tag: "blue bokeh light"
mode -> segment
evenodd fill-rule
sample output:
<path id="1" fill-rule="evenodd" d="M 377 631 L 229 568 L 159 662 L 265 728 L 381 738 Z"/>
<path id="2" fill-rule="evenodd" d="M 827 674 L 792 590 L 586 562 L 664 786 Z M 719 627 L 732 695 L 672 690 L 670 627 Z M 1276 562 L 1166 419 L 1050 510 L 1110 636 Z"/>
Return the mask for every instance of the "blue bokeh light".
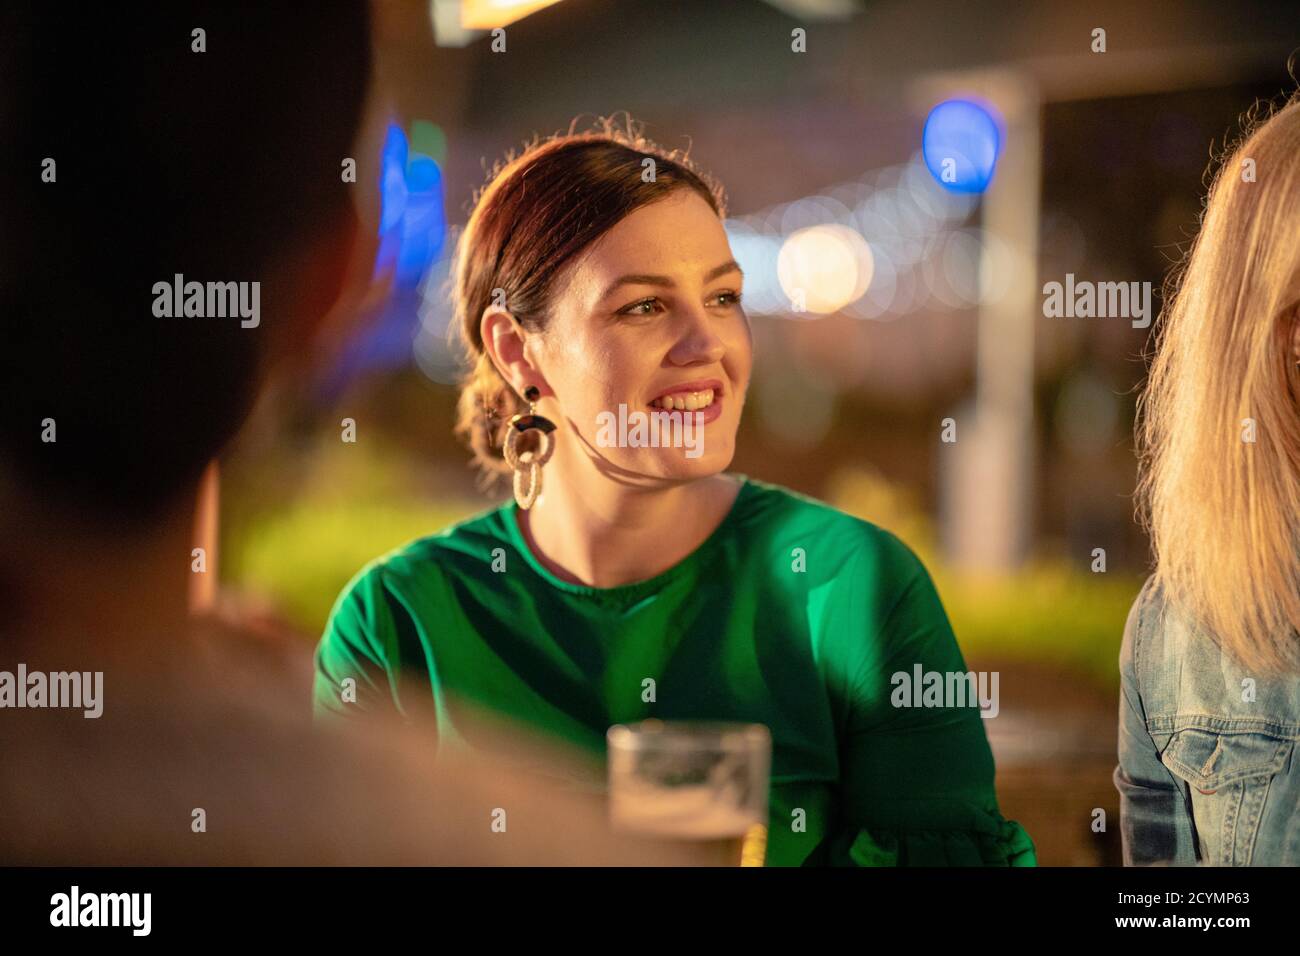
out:
<path id="1" fill-rule="evenodd" d="M 966 99 L 951 99 L 936 105 L 926 119 L 922 139 L 922 150 L 926 165 L 936 182 L 949 191 L 963 193 L 983 193 L 993 177 L 1001 143 L 1000 123 L 989 107 Z"/>
<path id="2" fill-rule="evenodd" d="M 392 231 L 401 220 L 404 212 L 407 194 L 406 183 L 406 172 L 408 149 L 407 137 L 399 125 L 390 122 L 381 155 L 381 216 L 379 235 L 383 236 Z"/>
<path id="3" fill-rule="evenodd" d="M 415 289 L 443 247 L 446 231 L 441 169 L 433 158 L 410 149 L 407 135 L 399 125 L 390 123 L 382 152 L 380 185 L 381 211 L 379 231 L 380 242 L 375 263 L 376 276 L 391 269 L 394 274 L 394 286 L 398 291 Z"/>
<path id="4" fill-rule="evenodd" d="M 447 236 L 442 171 L 435 159 L 413 148 L 406 132 L 396 123 L 389 123 L 380 157 L 379 184 L 380 206 L 378 244 L 372 269 L 372 283 L 385 291 L 381 299 L 372 305 L 341 353 L 336 366 L 321 385 L 326 395 L 338 395 L 358 373 L 401 367 L 411 360 L 412 344 L 420 323 L 421 284 L 443 251 Z"/>

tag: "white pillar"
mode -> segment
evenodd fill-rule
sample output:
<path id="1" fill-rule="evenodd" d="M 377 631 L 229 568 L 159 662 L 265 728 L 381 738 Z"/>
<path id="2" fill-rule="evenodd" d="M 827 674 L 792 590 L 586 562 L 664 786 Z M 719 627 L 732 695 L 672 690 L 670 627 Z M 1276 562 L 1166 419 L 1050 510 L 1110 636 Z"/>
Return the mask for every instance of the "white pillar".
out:
<path id="1" fill-rule="evenodd" d="M 989 238 L 982 246 L 974 403 L 957 417 L 957 441 L 940 448 L 940 486 L 943 497 L 944 543 L 950 562 L 966 571 L 1010 571 L 1026 557 L 1032 537 L 1035 450 L 1033 425 L 1034 329 L 1041 307 L 1038 271 L 1040 167 L 1040 100 L 1032 80 L 1024 74 L 1002 72 L 982 75 L 950 88 L 950 96 L 980 95 L 998 111 L 1006 124 L 994 178 L 982 199 L 982 227 Z M 1004 254 L 990 256 L 991 244 Z M 1002 290 L 997 299 L 985 293 Z"/>

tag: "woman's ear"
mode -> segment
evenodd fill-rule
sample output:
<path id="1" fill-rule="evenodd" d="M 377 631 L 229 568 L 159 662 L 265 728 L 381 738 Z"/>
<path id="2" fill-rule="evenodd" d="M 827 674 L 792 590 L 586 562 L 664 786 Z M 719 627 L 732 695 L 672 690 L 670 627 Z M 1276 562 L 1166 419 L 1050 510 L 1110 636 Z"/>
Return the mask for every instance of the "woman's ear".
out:
<path id="1" fill-rule="evenodd" d="M 483 312 L 480 325 L 480 331 L 485 350 L 504 379 L 521 394 L 528 385 L 536 385 L 544 390 L 545 382 L 530 354 L 526 334 L 512 314 L 498 306 L 490 305 Z"/>
<path id="2" fill-rule="evenodd" d="M 1291 339 L 1292 351 L 1292 360 L 1300 365 L 1300 306 L 1297 307 L 1292 317 L 1292 335 Z"/>

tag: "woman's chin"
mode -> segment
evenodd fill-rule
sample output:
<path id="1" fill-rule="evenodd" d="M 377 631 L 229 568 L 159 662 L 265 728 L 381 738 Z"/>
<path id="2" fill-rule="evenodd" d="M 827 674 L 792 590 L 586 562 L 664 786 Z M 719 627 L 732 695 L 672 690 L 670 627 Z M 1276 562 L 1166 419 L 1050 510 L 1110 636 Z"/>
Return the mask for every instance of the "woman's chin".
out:
<path id="1" fill-rule="evenodd" d="M 711 477 L 724 471 L 730 466 L 733 456 L 733 448 L 729 442 L 726 448 L 711 449 L 694 456 L 688 454 L 682 449 L 665 449 L 655 454 L 651 461 L 643 461 L 637 471 L 659 477 L 681 480 L 690 480 Z"/>

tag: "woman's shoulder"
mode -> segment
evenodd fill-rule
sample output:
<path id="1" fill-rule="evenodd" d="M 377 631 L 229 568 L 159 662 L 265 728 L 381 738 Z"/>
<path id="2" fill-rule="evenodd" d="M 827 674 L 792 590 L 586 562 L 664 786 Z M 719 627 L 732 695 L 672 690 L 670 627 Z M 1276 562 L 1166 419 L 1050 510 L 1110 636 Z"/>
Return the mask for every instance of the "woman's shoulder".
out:
<path id="1" fill-rule="evenodd" d="M 1210 723 L 1222 727 L 1238 725 L 1296 727 L 1300 708 L 1300 684 L 1288 675 L 1274 674 L 1246 665 L 1229 653 L 1206 627 L 1182 610 L 1178 602 L 1171 599 L 1156 574 L 1148 578 L 1132 605 L 1125 628 L 1119 658 L 1121 680 L 1141 697 L 1150 729 L 1174 730 L 1184 725 Z"/>
<path id="2" fill-rule="evenodd" d="M 506 504 L 500 504 L 473 514 L 438 531 L 419 536 L 370 560 L 359 569 L 345 587 L 340 598 L 365 594 L 379 588 L 397 588 L 413 585 L 426 585 L 437 578 L 476 568 L 489 567 L 509 542 L 506 522 L 508 518 Z"/>
<path id="3" fill-rule="evenodd" d="M 1213 657 L 1218 668 L 1222 653 L 1215 641 L 1171 600 L 1158 574 L 1153 572 L 1146 580 L 1133 601 L 1126 621 L 1120 655 L 1121 670 L 1130 670 L 1139 679 L 1151 670 L 1164 671 L 1173 668 L 1184 670 L 1193 658 Z"/>
<path id="4" fill-rule="evenodd" d="M 1139 640 L 1152 626 L 1152 621 L 1159 620 L 1163 615 L 1165 601 L 1156 575 L 1151 574 L 1146 579 L 1131 605 L 1125 624 L 1122 654 L 1131 659 L 1136 653 Z"/>
<path id="5" fill-rule="evenodd" d="M 909 577 L 924 572 L 924 566 L 911 547 L 891 531 L 804 493 L 746 476 L 750 504 L 746 511 L 746 523 L 754 534 L 774 536 L 781 544 L 802 548 L 809 557 L 815 552 L 825 563 L 846 572 L 857 565 L 864 570 L 889 570 Z"/>
<path id="6" fill-rule="evenodd" d="M 1120 672 L 1145 690 L 1163 682 L 1160 678 L 1172 671 L 1181 671 L 1190 658 L 1209 653 L 1218 654 L 1214 643 L 1188 620 L 1170 600 L 1158 574 L 1152 573 L 1147 578 L 1132 603 L 1125 625 L 1120 652 Z"/>

